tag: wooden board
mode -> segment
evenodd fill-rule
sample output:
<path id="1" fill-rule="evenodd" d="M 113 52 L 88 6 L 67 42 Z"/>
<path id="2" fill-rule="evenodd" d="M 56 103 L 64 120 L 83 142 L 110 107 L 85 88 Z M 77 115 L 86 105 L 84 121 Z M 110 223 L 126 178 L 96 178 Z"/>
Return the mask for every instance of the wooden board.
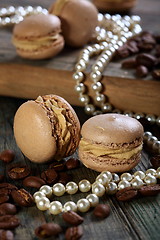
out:
<path id="1" fill-rule="evenodd" d="M 72 104 L 75 105 L 81 105 L 78 99 L 78 96 L 74 90 L 75 81 L 72 78 L 74 67 L 81 49 L 71 49 L 66 47 L 59 55 L 50 60 L 34 61 L 25 60 L 17 56 L 15 49 L 11 43 L 12 29 L 0 29 L 0 95 L 24 98 L 35 98 L 40 95 L 53 93 L 62 96 Z M 103 74 L 102 82 L 104 86 L 104 92 L 108 97 L 110 103 L 116 108 L 123 110 L 130 110 L 134 112 L 139 112 L 152 113 L 158 115 L 160 114 L 160 109 L 159 105 L 160 99 L 160 84 L 158 81 L 154 81 L 150 79 L 135 79 L 133 71 L 128 71 L 121 69 L 119 62 L 111 62 L 106 68 Z M 138 14 L 142 17 L 142 25 L 144 29 L 158 31 L 160 26 L 159 20 L 158 1 L 154 0 L 154 4 L 152 7 L 150 13 L 148 10 L 144 11 L 143 6 L 144 1 L 140 1 L 139 5 L 134 9 L 133 13 Z M 11 0 L 7 1 L 1 0 L 0 7 L 4 7 L 13 3 Z M 51 5 L 50 1 L 41 1 L 38 2 L 42 6 L 47 8 Z M 91 83 L 88 76 L 85 84 L 90 87 Z M 29 1 L 23 1 L 23 6 L 31 4 Z M 19 5 L 19 1 L 14 1 L 14 6 Z M 37 4 L 37 1 L 33 0 L 32 3 L 33 6 Z M 146 4 L 151 5 L 150 1 L 148 0 Z M 93 92 L 90 90 L 90 95 L 93 96 Z M 155 20 L 157 24 L 152 24 Z"/>

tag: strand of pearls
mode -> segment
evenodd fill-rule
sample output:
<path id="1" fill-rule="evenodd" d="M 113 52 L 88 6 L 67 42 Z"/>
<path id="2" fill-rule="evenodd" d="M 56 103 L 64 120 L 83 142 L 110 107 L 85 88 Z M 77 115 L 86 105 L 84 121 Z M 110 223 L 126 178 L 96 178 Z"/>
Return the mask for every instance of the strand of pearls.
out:
<path id="1" fill-rule="evenodd" d="M 47 185 L 43 185 L 39 190 L 40 191 L 35 192 L 33 196 L 37 207 L 39 210 L 44 211 L 48 210 L 50 214 L 57 215 L 63 212 L 70 211 L 74 211 L 87 212 L 91 207 L 95 207 L 99 202 L 99 197 L 102 197 L 106 193 L 110 195 L 114 194 L 119 190 L 132 186 L 136 189 L 138 189 L 145 185 L 153 185 L 157 183 L 157 178 L 160 178 L 160 166 L 157 170 L 153 169 L 148 169 L 145 173 L 142 171 L 136 171 L 134 174 L 126 173 L 121 174 L 121 176 L 115 173 L 110 173 L 109 171 L 105 171 L 99 174 L 92 185 L 88 180 L 84 179 L 79 182 L 78 185 L 74 182 L 68 182 L 65 187 L 63 184 L 59 183 L 54 184 L 53 187 Z M 50 202 L 49 198 L 53 196 L 62 196 L 66 193 L 71 195 L 76 194 L 78 190 L 85 193 L 91 191 L 91 193 L 85 198 L 78 200 L 77 203 L 70 201 L 66 202 L 63 206 L 60 201 L 54 201 Z"/>
<path id="2" fill-rule="evenodd" d="M 42 14 L 46 14 L 49 12 L 44 8 L 43 8 L 40 6 L 33 7 L 31 6 L 26 6 L 24 7 L 20 6 L 16 7 L 12 6 L 8 6 L 10 7 L 2 8 L 0 10 L 0 27 L 12 26 L 13 25 L 18 23 L 23 20 L 25 16 L 33 14 L 44 13 Z"/>

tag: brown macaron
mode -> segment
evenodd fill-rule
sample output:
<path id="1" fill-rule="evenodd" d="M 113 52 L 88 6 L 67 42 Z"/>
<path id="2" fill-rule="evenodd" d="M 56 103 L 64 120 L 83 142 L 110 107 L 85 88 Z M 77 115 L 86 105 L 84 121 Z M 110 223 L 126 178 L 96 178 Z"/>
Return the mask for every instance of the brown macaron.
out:
<path id="1" fill-rule="evenodd" d="M 118 114 L 104 114 L 95 116 L 87 120 L 83 125 L 81 131 L 82 138 L 79 144 L 79 157 L 83 164 L 87 167 L 99 172 L 105 171 L 116 172 L 122 172 L 130 170 L 138 164 L 140 160 L 143 141 L 143 128 L 141 124 L 135 119 L 124 115 Z"/>
<path id="2" fill-rule="evenodd" d="M 31 59 L 43 59 L 50 58 L 56 55 L 63 49 L 64 45 L 64 41 L 63 36 L 59 33 L 61 33 L 61 24 L 60 19 L 56 16 L 48 14 L 47 15 L 43 14 L 35 14 L 37 15 L 32 15 L 28 16 L 21 22 L 15 25 L 13 31 L 13 36 L 12 40 L 13 44 L 16 48 L 17 54 L 24 58 Z"/>
<path id="3" fill-rule="evenodd" d="M 20 106 L 15 115 L 14 122 L 14 134 L 17 144 L 25 156 L 32 161 L 37 163 L 41 163 L 46 162 L 53 159 L 60 160 L 64 157 L 68 156 L 74 153 L 79 143 L 80 135 L 80 124 L 77 116 L 75 112 L 68 102 L 59 96 L 55 95 L 47 95 L 43 96 L 39 96 L 35 101 L 31 100 L 24 103 Z"/>
<path id="4" fill-rule="evenodd" d="M 56 15 L 61 19 L 62 27 L 62 33 L 64 37 L 66 44 L 71 46 L 74 47 L 81 47 L 88 43 L 92 38 L 95 32 L 95 29 L 98 24 L 98 12 L 96 8 L 92 2 L 85 0 L 56 0 L 51 6 L 49 10 L 50 14 L 52 14 Z"/>

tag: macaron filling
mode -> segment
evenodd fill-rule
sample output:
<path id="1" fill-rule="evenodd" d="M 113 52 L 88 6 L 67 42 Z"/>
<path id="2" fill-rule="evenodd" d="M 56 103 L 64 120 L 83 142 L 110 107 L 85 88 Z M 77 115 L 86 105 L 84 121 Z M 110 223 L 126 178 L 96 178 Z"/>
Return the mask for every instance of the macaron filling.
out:
<path id="1" fill-rule="evenodd" d="M 66 154 L 69 143 L 70 145 L 71 137 L 70 128 L 72 125 L 71 123 L 67 121 L 65 114 L 66 114 L 66 109 L 59 106 L 57 101 L 56 101 L 52 98 L 49 96 L 48 98 L 47 96 L 43 97 L 39 96 L 35 101 L 36 103 L 41 105 L 46 112 L 48 117 L 49 117 L 52 127 L 52 134 L 55 139 L 56 139 L 57 147 L 57 153 L 54 158 L 57 160 L 61 160 L 62 157 Z"/>

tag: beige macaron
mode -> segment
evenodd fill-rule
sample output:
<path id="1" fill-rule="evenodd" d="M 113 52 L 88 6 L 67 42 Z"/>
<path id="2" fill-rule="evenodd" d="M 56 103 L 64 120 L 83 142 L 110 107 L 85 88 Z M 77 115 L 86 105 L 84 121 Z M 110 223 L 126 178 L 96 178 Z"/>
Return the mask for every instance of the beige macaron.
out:
<path id="1" fill-rule="evenodd" d="M 89 119 L 84 123 L 82 127 L 81 132 L 82 137 L 79 144 L 79 157 L 83 164 L 87 167 L 99 172 L 105 171 L 107 170 L 113 172 L 121 172 L 128 171 L 135 167 L 139 162 L 141 157 L 141 153 L 143 141 L 143 128 L 141 124 L 137 120 L 130 117 L 119 114 L 104 114 L 95 116 Z"/>
<path id="2" fill-rule="evenodd" d="M 32 161 L 37 163 L 41 163 L 49 161 L 53 159 L 60 160 L 64 157 L 66 157 L 74 153 L 79 143 L 80 137 L 80 124 L 77 116 L 75 112 L 69 103 L 65 100 L 59 96 L 55 95 L 48 95 L 44 96 L 39 96 L 35 101 L 31 100 L 24 103 L 20 106 L 15 115 L 14 120 L 14 134 L 16 142 L 19 147 L 25 156 Z"/>
<path id="3" fill-rule="evenodd" d="M 56 15 L 61 18 L 62 28 L 62 33 L 64 37 L 66 44 L 67 44 L 73 47 L 79 47 L 83 46 L 89 42 L 92 38 L 95 32 L 95 29 L 98 24 L 98 13 L 97 9 L 92 2 L 85 0 L 56 0 L 51 6 L 49 10 L 50 13 Z"/>
<path id="4" fill-rule="evenodd" d="M 56 55 L 63 49 L 64 45 L 64 40 L 62 35 L 61 34 L 61 24 L 60 19 L 56 16 L 48 14 L 47 15 L 43 14 L 38 14 L 34 15 L 31 15 L 26 17 L 23 21 L 18 24 L 15 25 L 13 31 L 13 35 L 12 40 L 13 44 L 16 48 L 17 54 L 24 58 L 31 59 L 43 59 L 50 58 Z"/>

